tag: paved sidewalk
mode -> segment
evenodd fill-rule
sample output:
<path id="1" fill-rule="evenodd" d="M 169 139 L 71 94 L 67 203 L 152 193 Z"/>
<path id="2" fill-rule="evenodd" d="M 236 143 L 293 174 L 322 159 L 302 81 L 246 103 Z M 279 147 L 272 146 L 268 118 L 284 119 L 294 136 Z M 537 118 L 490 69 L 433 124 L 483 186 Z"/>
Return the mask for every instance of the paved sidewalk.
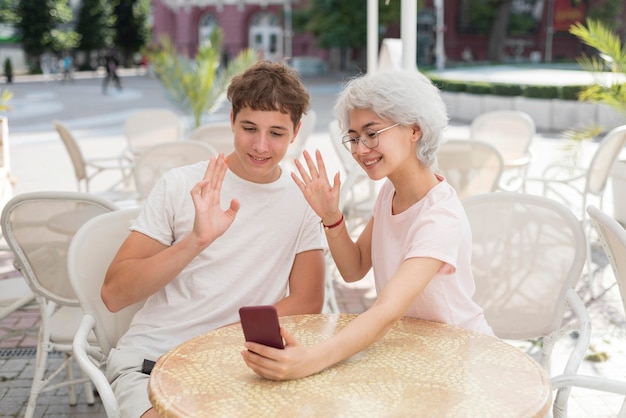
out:
<path id="1" fill-rule="evenodd" d="M 146 107 L 174 107 L 166 98 L 161 86 L 154 79 L 125 71 L 122 75 L 123 90 L 119 92 L 111 90 L 104 96 L 101 91 L 101 78 L 93 78 L 92 74 L 77 73 L 75 81 L 62 84 L 57 81 L 21 81 L 19 77 L 9 88 L 15 94 L 11 104 L 14 109 L 9 115 L 10 145 L 12 173 L 16 180 L 14 194 L 36 190 L 75 190 L 75 178 L 69 158 L 52 126 L 52 119 L 60 119 L 77 135 L 86 156 L 102 156 L 117 155 L 125 146 L 122 128 L 123 120 L 135 109 Z M 602 362 L 585 361 L 581 372 L 606 376 L 626 380 L 626 326 L 617 290 L 615 286 L 606 296 L 589 307 L 594 322 L 592 354 L 600 358 L 604 352 L 609 360 Z M 23 416 L 34 368 L 34 335 L 0 343 L 0 416 Z M 338 158 L 330 143 L 327 128 L 332 118 L 332 106 L 344 75 L 333 75 L 323 78 L 304 78 L 312 96 L 312 106 L 318 115 L 316 126 L 306 145 L 309 150 L 319 148 L 326 157 L 329 170 L 342 170 Z M 575 389 L 570 404 L 570 417 L 606 417 L 615 416 L 621 404 L 622 397 Z M 68 407 L 65 389 L 39 396 L 37 416 L 104 417 L 102 405 L 87 406 L 81 392 L 78 406 Z M 341 312 L 359 313 L 368 308 L 375 298 L 371 275 L 360 282 L 350 285 L 335 281 L 335 292 Z M 557 134 L 540 132 L 533 146 L 533 155 L 538 157 L 533 169 L 538 173 L 542 165 L 564 155 L 565 149 Z M 17 327 L 37 326 L 38 314 L 28 311 L 1 321 L 5 326 L 10 320 Z M 0 278 L 18 275 L 12 267 L 10 253 L 0 253 Z M 557 345 L 554 364 L 555 371 L 563 363 L 570 341 L 566 340 Z M 462 138 L 468 136 L 468 126 L 452 122 L 446 135 Z M 209 117 L 213 121 L 225 121 L 228 117 L 228 108 L 222 108 Z M 612 279 L 612 272 L 606 267 L 601 276 L 608 284 Z M 588 158 L 594 150 L 594 144 L 585 144 L 584 153 Z M 605 208 L 611 210 L 611 192 L 610 185 Z M 50 360 L 51 365 L 59 363 L 62 358 L 54 355 Z M 95 186 L 104 188 L 108 179 L 104 177 L 102 183 Z M 1 347 L 17 349 L 10 353 Z"/>

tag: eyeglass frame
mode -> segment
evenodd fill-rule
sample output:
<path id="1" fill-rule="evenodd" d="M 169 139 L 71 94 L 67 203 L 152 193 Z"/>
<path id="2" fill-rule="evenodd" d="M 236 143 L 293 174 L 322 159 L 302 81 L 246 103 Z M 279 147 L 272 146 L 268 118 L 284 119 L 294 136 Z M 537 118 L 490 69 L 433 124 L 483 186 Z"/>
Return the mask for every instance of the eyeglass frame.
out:
<path id="1" fill-rule="evenodd" d="M 342 136 L 342 144 L 346 150 L 352 154 L 356 154 L 356 148 L 359 142 L 363 144 L 366 148 L 372 149 L 376 148 L 379 144 L 379 134 L 380 134 L 395 127 L 401 124 L 397 122 L 389 126 L 376 131 L 370 128 L 366 128 L 366 130 L 372 130 L 371 134 L 374 135 L 375 142 L 376 142 L 374 146 L 368 145 L 363 138 L 363 131 L 359 132 L 359 136 L 354 139 L 349 133 Z M 352 144 L 355 144 L 355 151 L 352 150 Z"/>

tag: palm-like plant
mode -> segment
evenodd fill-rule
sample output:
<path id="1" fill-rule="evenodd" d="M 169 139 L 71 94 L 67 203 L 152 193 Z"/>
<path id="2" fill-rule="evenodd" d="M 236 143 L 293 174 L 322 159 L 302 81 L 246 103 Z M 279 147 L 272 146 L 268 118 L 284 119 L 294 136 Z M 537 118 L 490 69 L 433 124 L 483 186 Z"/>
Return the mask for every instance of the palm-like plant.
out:
<path id="1" fill-rule="evenodd" d="M 585 27 L 581 22 L 571 26 L 569 31 L 584 43 L 597 50 L 598 56 L 589 56 L 584 54 L 577 60 L 581 67 L 595 75 L 595 82 L 582 91 L 578 100 L 604 104 L 626 115 L 626 45 L 622 44 L 618 36 L 600 22 L 588 19 Z M 611 74 L 607 78 L 607 72 Z"/>
<path id="2" fill-rule="evenodd" d="M 217 108 L 223 99 L 226 89 L 232 78 L 252 65 L 256 59 L 256 54 L 250 49 L 242 50 L 224 69 L 220 68 L 222 32 L 217 28 L 212 33 L 208 42 L 199 48 L 197 54 L 193 60 L 178 55 L 174 46 L 167 36 L 161 37 L 159 46 L 147 50 L 146 55 L 151 64 L 154 71 L 166 90 L 171 100 L 185 113 L 193 117 L 194 127 L 200 126 L 204 115 Z"/>
<path id="3" fill-rule="evenodd" d="M 6 103 L 12 98 L 13 94 L 9 90 L 5 89 L 3 91 L 0 87 L 0 112 L 7 111 L 11 110 L 10 106 Z"/>

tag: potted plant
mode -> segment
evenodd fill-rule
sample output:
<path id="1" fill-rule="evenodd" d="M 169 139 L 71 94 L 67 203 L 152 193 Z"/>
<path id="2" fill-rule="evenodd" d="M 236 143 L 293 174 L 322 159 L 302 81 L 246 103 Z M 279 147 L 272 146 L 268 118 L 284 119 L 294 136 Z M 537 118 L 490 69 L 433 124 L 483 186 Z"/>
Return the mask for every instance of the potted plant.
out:
<path id="1" fill-rule="evenodd" d="M 13 77 L 13 71 L 11 59 L 7 57 L 4 62 L 4 74 L 6 78 L 7 83 L 12 83 Z"/>
<path id="2" fill-rule="evenodd" d="M 580 92 L 579 100 L 607 105 L 626 116 L 626 78 L 626 45 L 622 44 L 618 35 L 600 22 L 590 19 L 586 21 L 586 26 L 580 23 L 571 26 L 570 32 L 598 52 L 598 56 L 590 57 L 584 54 L 578 60 L 579 64 L 585 69 L 596 75 L 596 81 Z M 612 179 L 614 195 L 614 216 L 619 221 L 626 225 L 626 197 L 623 192 L 626 188 L 626 160 L 616 161 L 612 169 Z M 611 78 L 606 75 L 616 76 Z"/>
<path id="3" fill-rule="evenodd" d="M 154 72 L 166 90 L 171 100 L 185 113 L 193 117 L 193 129 L 201 126 L 203 117 L 219 105 L 225 91 L 233 76 L 245 70 L 255 62 L 256 58 L 254 51 L 247 49 L 228 62 L 227 68 L 220 68 L 222 33 L 217 29 L 212 32 L 209 42 L 199 47 L 197 54 L 193 60 L 178 55 L 172 42 L 166 37 L 160 38 L 160 45 L 144 51 Z"/>

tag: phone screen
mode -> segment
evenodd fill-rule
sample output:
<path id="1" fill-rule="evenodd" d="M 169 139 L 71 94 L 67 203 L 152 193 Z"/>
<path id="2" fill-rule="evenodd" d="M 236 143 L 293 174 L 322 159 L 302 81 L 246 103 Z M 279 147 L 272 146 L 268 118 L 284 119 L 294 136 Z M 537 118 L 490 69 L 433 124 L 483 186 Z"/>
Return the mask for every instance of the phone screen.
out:
<path id="1" fill-rule="evenodd" d="M 248 306 L 239 308 L 239 313 L 244 335 L 246 341 L 253 342 L 276 348 L 283 349 L 284 345 L 280 332 L 280 327 L 277 312 L 274 306 L 270 305 L 263 305 L 261 306 Z"/>

